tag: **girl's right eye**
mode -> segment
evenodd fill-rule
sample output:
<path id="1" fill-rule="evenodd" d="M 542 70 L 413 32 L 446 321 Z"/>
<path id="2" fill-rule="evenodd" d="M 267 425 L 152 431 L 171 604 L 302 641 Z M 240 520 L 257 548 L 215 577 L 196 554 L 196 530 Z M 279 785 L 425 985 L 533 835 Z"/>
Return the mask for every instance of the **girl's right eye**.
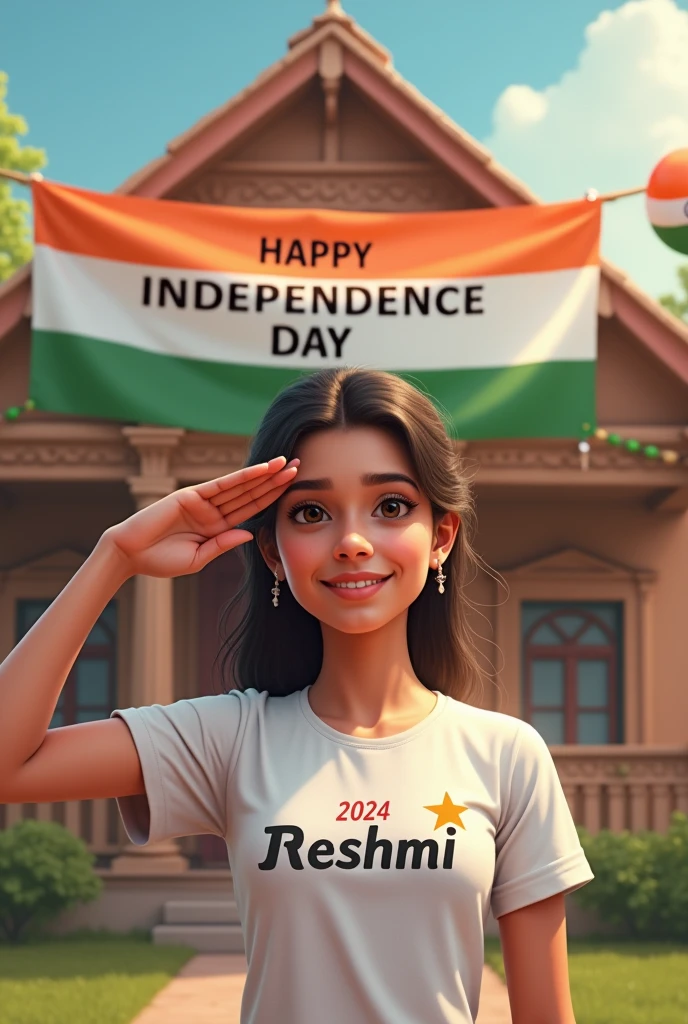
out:
<path id="1" fill-rule="evenodd" d="M 297 522 L 305 524 L 316 524 L 331 519 L 328 513 L 320 506 L 309 503 L 294 507 L 288 514 L 290 518 Z"/>

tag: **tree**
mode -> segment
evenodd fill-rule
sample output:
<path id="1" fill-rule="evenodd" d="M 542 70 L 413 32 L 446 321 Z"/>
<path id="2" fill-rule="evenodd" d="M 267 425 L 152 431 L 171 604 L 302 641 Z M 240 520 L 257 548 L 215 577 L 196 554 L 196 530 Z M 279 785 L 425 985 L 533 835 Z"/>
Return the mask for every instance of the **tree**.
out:
<path id="1" fill-rule="evenodd" d="M 680 289 L 682 296 L 669 293 L 661 296 L 659 300 L 662 306 L 679 318 L 688 323 L 688 264 L 678 268 L 677 273 L 680 285 Z"/>
<path id="2" fill-rule="evenodd" d="M 101 879 L 93 872 L 94 858 L 83 842 L 58 823 L 26 819 L 5 830 L 0 830 L 0 932 L 10 942 L 17 943 L 29 924 L 42 924 L 78 903 L 96 899 L 102 887 Z"/>
<path id="3" fill-rule="evenodd" d="M 32 249 L 28 219 L 31 207 L 26 200 L 17 198 L 13 195 L 11 182 L 0 180 L 0 281 L 4 280 L 31 258 Z M 28 127 L 23 117 L 9 112 L 5 99 L 7 92 L 8 75 L 0 71 L 0 168 L 30 173 L 38 170 L 46 164 L 46 157 L 43 150 L 21 145 L 18 137 L 26 134 Z"/>

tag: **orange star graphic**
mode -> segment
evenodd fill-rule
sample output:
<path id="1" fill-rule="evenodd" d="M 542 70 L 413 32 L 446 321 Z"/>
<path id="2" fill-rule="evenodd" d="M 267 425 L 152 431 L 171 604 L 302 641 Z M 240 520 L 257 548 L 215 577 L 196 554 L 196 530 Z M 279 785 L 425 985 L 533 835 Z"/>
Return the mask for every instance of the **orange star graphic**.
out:
<path id="1" fill-rule="evenodd" d="M 425 805 L 424 809 L 427 809 L 438 816 L 434 831 L 446 824 L 455 824 L 465 830 L 465 826 L 460 817 L 461 813 L 467 810 L 467 807 L 453 804 L 449 794 L 445 792 L 444 799 L 441 805 Z"/>

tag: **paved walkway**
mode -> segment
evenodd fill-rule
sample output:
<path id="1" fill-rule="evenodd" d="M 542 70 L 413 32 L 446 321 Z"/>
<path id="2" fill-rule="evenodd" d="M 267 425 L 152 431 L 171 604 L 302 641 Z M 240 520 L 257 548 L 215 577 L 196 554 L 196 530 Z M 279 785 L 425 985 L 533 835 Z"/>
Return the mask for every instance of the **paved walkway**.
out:
<path id="1" fill-rule="evenodd" d="M 243 955 L 219 954 L 200 954 L 191 959 L 180 972 L 135 1019 L 131 1024 L 235 1024 L 239 1024 L 241 998 L 245 977 L 246 962 Z M 477 1024 L 512 1024 L 505 985 L 490 968 L 484 967 L 480 1007 Z"/>

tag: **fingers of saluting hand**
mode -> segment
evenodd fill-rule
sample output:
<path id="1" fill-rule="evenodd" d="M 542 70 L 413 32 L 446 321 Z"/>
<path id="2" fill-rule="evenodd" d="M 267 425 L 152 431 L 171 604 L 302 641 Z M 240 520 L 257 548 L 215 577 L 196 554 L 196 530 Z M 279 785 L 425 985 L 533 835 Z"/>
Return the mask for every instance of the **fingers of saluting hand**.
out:
<path id="1" fill-rule="evenodd" d="M 232 503 L 235 507 L 226 512 L 221 511 L 227 524 L 231 528 L 253 517 L 281 497 L 288 487 L 296 473 L 285 469 L 284 473 L 289 472 L 288 478 L 282 482 L 276 484 L 268 482 L 255 488 L 252 496 L 246 495 Z"/>
<path id="2" fill-rule="evenodd" d="M 224 496 L 224 500 L 217 505 L 218 510 L 223 516 L 236 518 L 235 513 L 241 513 L 236 521 L 239 522 L 265 507 L 280 496 L 295 477 L 298 467 L 291 464 L 272 476 L 254 481 L 250 487 L 228 491 Z"/>
<path id="3" fill-rule="evenodd" d="M 286 459 L 281 456 L 266 462 L 253 465 L 199 485 L 194 489 L 201 497 L 217 505 L 226 499 L 226 491 L 235 491 L 240 492 L 255 484 L 257 480 L 273 476 L 285 467 Z"/>

